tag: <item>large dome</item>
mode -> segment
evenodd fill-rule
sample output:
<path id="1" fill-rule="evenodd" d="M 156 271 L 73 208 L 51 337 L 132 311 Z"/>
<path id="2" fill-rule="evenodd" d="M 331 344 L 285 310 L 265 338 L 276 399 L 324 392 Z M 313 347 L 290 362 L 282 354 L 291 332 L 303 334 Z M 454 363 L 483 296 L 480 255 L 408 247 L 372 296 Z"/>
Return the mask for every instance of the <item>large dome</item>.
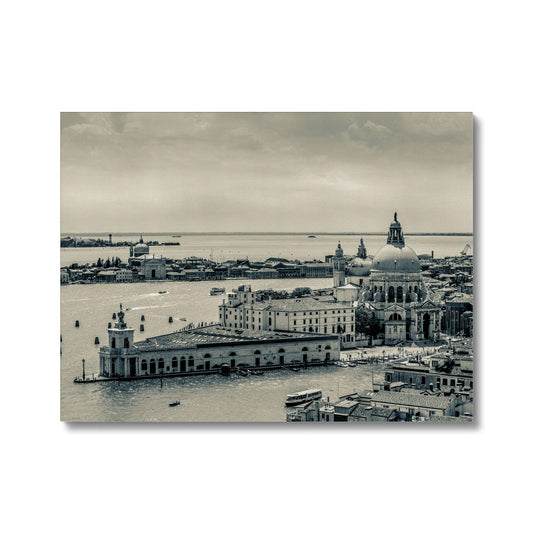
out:
<path id="1" fill-rule="evenodd" d="M 394 213 L 394 219 L 390 226 L 386 245 L 380 249 L 373 259 L 371 268 L 371 272 L 400 273 L 420 273 L 421 269 L 419 260 L 416 254 L 410 247 L 406 247 L 401 225 L 397 219 L 397 213 Z"/>
<path id="2" fill-rule="evenodd" d="M 405 245 L 401 246 L 390 244 L 385 244 L 377 253 L 374 257 L 372 262 L 371 271 L 379 272 L 402 273 L 418 273 L 421 271 L 420 262 L 415 252 L 409 247 Z"/>

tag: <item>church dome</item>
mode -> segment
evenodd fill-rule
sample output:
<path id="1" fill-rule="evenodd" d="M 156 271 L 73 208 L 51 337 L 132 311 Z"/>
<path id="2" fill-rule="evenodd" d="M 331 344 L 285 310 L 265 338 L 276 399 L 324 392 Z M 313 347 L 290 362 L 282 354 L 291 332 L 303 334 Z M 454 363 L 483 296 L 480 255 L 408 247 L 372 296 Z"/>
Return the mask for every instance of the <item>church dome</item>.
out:
<path id="1" fill-rule="evenodd" d="M 380 249 L 374 257 L 372 263 L 371 270 L 377 272 L 420 273 L 420 262 L 415 252 L 409 246 L 400 246 L 391 244 L 387 244 Z"/>
<path id="2" fill-rule="evenodd" d="M 149 247 L 141 242 L 134 247 L 134 253 L 137 254 L 145 254 L 149 253 Z"/>
<path id="3" fill-rule="evenodd" d="M 390 224 L 387 244 L 379 250 L 372 260 L 371 272 L 408 273 L 418 273 L 421 271 L 420 262 L 415 252 L 409 247 L 405 245 L 405 243 L 401 225 L 397 219 L 397 215 L 395 212 L 393 222 Z"/>
<path id="4" fill-rule="evenodd" d="M 133 251 L 134 256 L 137 257 L 141 255 L 144 255 L 149 253 L 149 249 L 148 245 L 145 244 L 141 235 L 140 241 L 134 246 Z"/>

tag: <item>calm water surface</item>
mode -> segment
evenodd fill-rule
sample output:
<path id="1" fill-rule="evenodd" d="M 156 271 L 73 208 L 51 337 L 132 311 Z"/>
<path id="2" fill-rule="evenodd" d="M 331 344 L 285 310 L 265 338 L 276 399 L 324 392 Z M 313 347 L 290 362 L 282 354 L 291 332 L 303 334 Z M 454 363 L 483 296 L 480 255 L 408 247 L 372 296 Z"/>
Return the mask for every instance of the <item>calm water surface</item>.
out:
<path id="1" fill-rule="evenodd" d="M 166 378 L 161 388 L 159 380 L 75 385 L 72 380 L 82 373 L 82 358 L 86 359 L 86 375 L 97 374 L 99 366 L 98 347 L 93 343 L 98 336 L 102 345 L 107 345 L 107 326 L 121 302 L 127 309 L 125 321 L 136 330 L 135 340 L 171 332 L 190 323 L 218 321 L 218 306 L 224 296 L 209 296 L 209 289 L 216 284 L 230 290 L 242 283 L 252 284 L 252 290 L 269 288 L 291 290 L 296 287 L 331 288 L 331 279 L 297 279 L 293 280 L 274 280 L 187 282 L 154 282 L 127 284 L 70 285 L 61 287 L 61 420 L 68 421 L 256 421 L 276 422 L 285 420 L 284 400 L 287 394 L 316 386 L 334 401 L 340 395 L 371 388 L 373 370 L 379 376 L 383 367 L 369 365 L 352 368 L 332 367 L 307 369 L 297 373 L 286 370 L 269 371 L 261 376 L 223 377 L 218 375 Z M 179 238 L 180 246 L 155 247 L 150 251 L 169 257 L 179 258 L 194 255 L 220 260 L 235 257 L 248 257 L 253 260 L 276 256 L 292 259 L 323 259 L 324 255 L 332 253 L 340 239 L 346 254 L 356 254 L 359 236 L 318 236 L 314 240 L 301 235 L 224 235 L 184 235 Z M 473 247 L 472 237 L 406 237 L 406 242 L 419 254 L 434 251 L 436 257 L 459 254 L 467 242 Z M 61 265 L 92 262 L 100 257 L 117 256 L 126 261 L 129 248 L 62 248 Z M 371 236 L 364 239 L 369 254 L 374 254 L 385 242 L 385 236 Z M 171 241 L 170 235 L 145 235 L 146 240 Z M 145 315 L 145 331 L 140 333 L 141 315 Z M 169 408 L 168 403 L 180 399 L 181 406 Z M 132 238 L 116 235 L 116 240 Z M 167 322 L 169 315 L 173 317 L 174 323 Z M 76 320 L 80 320 L 80 328 L 74 326 Z"/>
<path id="2" fill-rule="evenodd" d="M 260 261 L 272 257 L 279 257 L 289 260 L 309 260 L 318 259 L 323 260 L 326 255 L 334 254 L 339 240 L 346 255 L 356 255 L 361 236 L 347 235 L 317 235 L 314 240 L 304 235 L 215 235 L 211 234 L 185 235 L 173 239 L 171 235 L 153 234 L 144 234 L 143 239 L 161 242 L 180 242 L 180 246 L 153 246 L 149 251 L 157 256 L 161 255 L 168 258 L 179 259 L 191 256 L 207 258 L 220 262 L 231 259 L 247 258 L 252 261 Z M 415 250 L 417 254 L 430 254 L 434 252 L 435 257 L 441 257 L 458 255 L 468 242 L 473 249 L 473 236 L 406 236 L 406 244 Z M 98 257 L 105 259 L 109 256 L 115 256 L 126 262 L 129 255 L 129 247 L 104 247 L 100 248 L 61 248 L 61 266 L 67 266 L 76 262 L 83 264 L 97 261 Z M 368 255 L 374 255 L 386 242 L 386 235 L 363 236 Z M 131 241 L 136 242 L 139 236 L 117 235 L 112 236 L 115 242 Z M 102 235 L 93 235 L 92 237 L 108 238 Z"/>
<path id="3" fill-rule="evenodd" d="M 162 387 L 159 380 L 74 384 L 72 379 L 82 374 L 82 358 L 86 359 L 86 375 L 97 374 L 99 366 L 98 349 L 94 342 L 97 335 L 101 344 L 107 345 L 107 326 L 121 303 L 127 308 L 125 321 L 136 330 L 135 340 L 170 332 L 190 323 L 216 321 L 222 296 L 208 296 L 212 282 L 151 282 L 134 284 L 88 285 L 70 285 L 61 287 L 61 420 L 68 421 L 258 421 L 272 422 L 285 421 L 284 401 L 287 394 L 312 387 L 321 388 L 325 396 L 335 399 L 341 394 L 369 388 L 373 379 L 370 365 L 352 368 L 330 367 L 312 368 L 295 373 L 288 370 L 274 370 L 259 376 L 240 377 L 235 375 L 224 377 L 217 375 L 165 378 Z M 332 280 L 259 280 L 251 282 L 252 289 L 270 288 L 290 290 L 303 285 L 315 288 L 327 287 Z M 238 281 L 224 281 L 228 290 L 238 285 Z M 169 408 L 168 403 L 180 399 L 181 406 Z M 141 315 L 145 316 L 145 331 L 140 333 Z M 168 294 L 158 294 L 159 290 L 167 290 Z M 167 321 L 170 315 L 175 321 L 171 324 Z M 187 318 L 186 322 L 179 321 L 180 317 Z M 81 327 L 74 327 L 77 319 Z"/>

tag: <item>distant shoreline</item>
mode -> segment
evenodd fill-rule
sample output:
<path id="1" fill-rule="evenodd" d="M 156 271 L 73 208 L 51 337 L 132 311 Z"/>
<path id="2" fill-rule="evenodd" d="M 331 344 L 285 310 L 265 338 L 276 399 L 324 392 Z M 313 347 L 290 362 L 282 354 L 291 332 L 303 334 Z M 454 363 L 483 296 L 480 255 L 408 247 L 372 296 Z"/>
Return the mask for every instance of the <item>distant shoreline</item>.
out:
<path id="1" fill-rule="evenodd" d="M 387 235 L 387 232 L 115 232 L 110 235 L 138 236 L 142 234 L 144 237 L 154 235 L 170 235 L 168 236 L 179 235 L 181 236 L 188 235 L 194 236 L 199 235 L 291 235 L 299 235 L 306 236 L 308 235 L 321 236 L 342 235 L 347 236 L 378 236 Z M 404 236 L 450 236 L 473 237 L 473 233 L 451 232 L 404 232 Z M 95 236 L 108 237 L 110 233 L 94 232 L 95 233 L 87 232 L 80 233 L 76 232 L 63 232 L 59 235 L 63 237 L 70 236 Z"/>

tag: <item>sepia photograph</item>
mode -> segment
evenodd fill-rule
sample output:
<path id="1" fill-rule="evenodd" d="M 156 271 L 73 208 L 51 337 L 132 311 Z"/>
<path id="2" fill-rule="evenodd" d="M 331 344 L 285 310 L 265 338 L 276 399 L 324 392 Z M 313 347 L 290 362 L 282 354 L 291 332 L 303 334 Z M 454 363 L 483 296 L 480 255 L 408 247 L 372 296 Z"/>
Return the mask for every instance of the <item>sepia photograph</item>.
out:
<path id="1" fill-rule="evenodd" d="M 61 112 L 60 117 L 60 284 L 61 421 L 68 422 L 242 422 L 349 424 L 400 422 L 438 424 L 472 423 L 474 415 L 474 244 L 473 114 L 465 112 L 183 112 Z"/>
<path id="2" fill-rule="evenodd" d="M 529 493 L 522 488 L 531 474 L 531 445 L 523 409 L 530 404 L 527 380 L 533 366 L 525 325 L 530 314 L 527 284 L 515 282 L 528 261 L 531 148 L 530 16 L 521 4 L 466 3 L 315 1 L 95 2 L 8 3 L 4 9 L 3 213 L 4 289 L 3 471 L 5 531 L 80 531 L 268 533 L 297 530 L 307 533 L 406 532 L 428 527 L 433 533 L 527 530 Z"/>

